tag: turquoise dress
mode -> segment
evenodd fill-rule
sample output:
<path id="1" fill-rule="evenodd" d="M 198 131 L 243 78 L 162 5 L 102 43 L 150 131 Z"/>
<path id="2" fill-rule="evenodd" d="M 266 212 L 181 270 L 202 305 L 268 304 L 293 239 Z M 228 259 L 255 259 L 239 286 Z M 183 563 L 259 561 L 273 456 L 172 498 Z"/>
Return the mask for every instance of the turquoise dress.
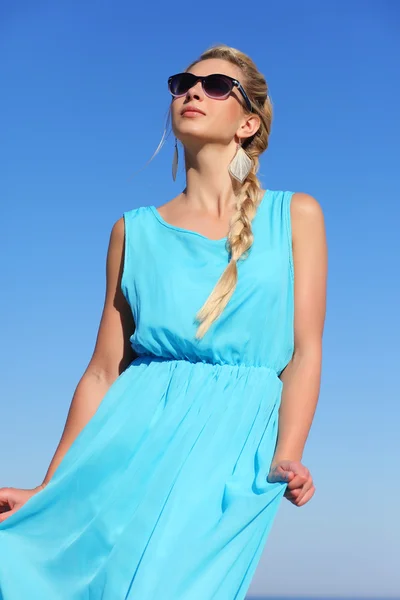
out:
<path id="1" fill-rule="evenodd" d="M 278 414 L 283 384 L 279 376 L 293 355 L 294 282 L 290 209 L 292 192 L 266 191 L 252 224 L 255 239 L 248 258 L 239 262 L 239 280 L 226 309 L 201 340 L 196 340 L 194 319 L 227 264 L 226 238 L 215 240 L 166 222 L 154 206 L 144 206 L 125 212 L 125 259 L 121 286 L 137 325 L 130 341 L 138 356 L 110 387 L 94 416 L 74 441 L 48 485 L 0 525 L 0 600 L 244 600 L 287 484 L 267 481 L 278 433 Z"/>

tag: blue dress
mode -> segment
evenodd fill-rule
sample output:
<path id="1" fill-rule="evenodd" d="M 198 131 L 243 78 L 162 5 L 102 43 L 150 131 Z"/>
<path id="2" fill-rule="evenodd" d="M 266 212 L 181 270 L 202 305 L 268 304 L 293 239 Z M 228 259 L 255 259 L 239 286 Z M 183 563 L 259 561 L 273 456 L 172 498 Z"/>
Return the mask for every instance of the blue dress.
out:
<path id="1" fill-rule="evenodd" d="M 0 600 L 244 600 L 287 485 L 283 482 L 270 483 L 267 478 L 278 435 L 278 412 L 283 384 L 279 376 L 293 355 L 294 282 L 290 206 L 293 192 L 266 191 L 252 224 L 255 239 L 248 258 L 239 262 L 238 284 L 225 310 L 200 341 L 194 338 L 197 326 L 194 319 L 227 264 L 226 238 L 215 240 L 166 222 L 154 206 L 144 206 L 125 212 L 125 258 L 121 286 L 137 324 L 130 341 L 138 356 L 110 387 L 94 416 L 74 441 L 48 485 L 0 525 Z"/>

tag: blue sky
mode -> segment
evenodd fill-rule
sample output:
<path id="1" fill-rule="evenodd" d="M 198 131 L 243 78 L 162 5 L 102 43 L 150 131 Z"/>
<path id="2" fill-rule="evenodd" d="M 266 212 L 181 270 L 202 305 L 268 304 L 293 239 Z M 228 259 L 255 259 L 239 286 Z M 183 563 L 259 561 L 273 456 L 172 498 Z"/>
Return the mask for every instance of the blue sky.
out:
<path id="1" fill-rule="evenodd" d="M 2 292 L 0 299 L 1 362 L 0 486 L 33 487 L 42 481 L 60 437 L 74 390 L 91 356 L 104 299 L 106 253 L 111 226 L 125 210 L 147 204 L 163 204 L 184 187 L 182 171 L 174 184 L 171 177 L 173 136 L 149 166 L 131 179 L 132 174 L 145 164 L 159 143 L 169 102 L 166 77 L 183 69 L 208 46 L 221 41 L 249 53 L 267 79 L 276 111 L 269 148 L 261 159 L 260 177 L 265 188 L 310 192 L 320 201 L 325 214 L 329 251 L 328 305 L 325 331 L 321 396 L 303 459 L 315 479 L 316 495 L 301 509 L 283 501 L 250 589 L 251 595 L 400 597 L 398 500 L 400 489 L 396 460 L 399 456 L 398 427 L 400 414 L 398 368 L 399 231 L 400 205 L 398 186 L 400 7 L 395 1 L 369 2 L 239 3 L 215 2 L 138 5 L 124 1 L 87 3 L 59 2 L 18 2 L 0 11 L 1 145 L 0 207 Z"/>

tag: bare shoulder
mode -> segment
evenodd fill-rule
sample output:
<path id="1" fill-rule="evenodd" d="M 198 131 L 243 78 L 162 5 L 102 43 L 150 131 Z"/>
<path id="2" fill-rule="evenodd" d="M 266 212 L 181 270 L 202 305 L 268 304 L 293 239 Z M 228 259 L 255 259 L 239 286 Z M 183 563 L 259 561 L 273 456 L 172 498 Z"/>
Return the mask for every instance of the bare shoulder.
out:
<path id="1" fill-rule="evenodd" d="M 124 239 L 125 229 L 124 217 L 122 215 L 118 220 L 113 223 L 111 230 L 111 234 L 110 236 L 112 240 L 121 242 Z"/>
<path id="2" fill-rule="evenodd" d="M 293 216 L 297 216 L 301 218 L 316 220 L 323 218 L 323 213 L 321 205 L 317 199 L 313 196 L 307 193 L 301 192 L 294 192 L 291 203 L 291 209 Z"/>
<path id="3" fill-rule="evenodd" d="M 291 215 L 293 235 L 293 241 L 299 238 L 324 234 L 325 228 L 323 209 L 319 201 L 313 196 L 307 193 L 301 192 L 295 192 L 292 197 L 290 211 L 291 209 Z"/>
<path id="4" fill-rule="evenodd" d="M 107 260 L 108 268 L 114 269 L 118 272 L 120 269 L 123 256 L 124 245 L 125 241 L 125 226 L 124 217 L 120 217 L 112 224 L 110 233 L 109 237 L 108 248 L 108 256 Z"/>
<path id="5" fill-rule="evenodd" d="M 114 259 L 118 257 L 122 252 L 124 244 L 125 236 L 125 226 L 124 217 L 122 216 L 112 224 L 110 233 L 109 238 L 109 251 Z"/>

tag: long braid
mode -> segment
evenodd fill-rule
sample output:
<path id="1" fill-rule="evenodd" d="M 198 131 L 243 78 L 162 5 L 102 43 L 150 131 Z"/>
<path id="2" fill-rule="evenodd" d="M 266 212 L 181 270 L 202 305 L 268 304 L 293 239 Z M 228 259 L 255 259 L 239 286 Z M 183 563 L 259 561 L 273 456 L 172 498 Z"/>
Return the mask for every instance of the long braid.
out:
<path id="1" fill-rule="evenodd" d="M 244 141 L 243 148 L 253 161 L 252 167 L 243 184 L 233 180 L 234 191 L 236 196 L 236 209 L 231 218 L 227 241 L 230 258 L 229 262 L 206 301 L 196 315 L 196 319 L 200 324 L 196 333 L 196 338 L 202 338 L 211 325 L 221 314 L 228 303 L 235 289 L 238 279 L 238 261 L 247 258 L 250 249 L 254 240 L 251 224 L 256 214 L 261 198 L 261 186 L 257 174 L 259 167 L 259 155 L 267 149 L 272 119 L 272 106 L 268 91 L 268 87 L 264 77 L 258 70 L 255 64 L 246 54 L 226 45 L 219 45 L 210 48 L 201 55 L 199 59 L 190 65 L 187 70 L 200 61 L 210 58 L 219 58 L 227 60 L 237 66 L 242 70 L 245 89 L 252 102 L 254 112 L 260 117 L 261 123 L 260 127 L 254 135 Z"/>
<path id="2" fill-rule="evenodd" d="M 210 326 L 222 313 L 233 293 L 238 280 L 238 271 L 237 262 L 241 259 L 245 259 L 253 242 L 253 236 L 251 224 L 256 212 L 260 197 L 260 186 L 258 180 L 253 173 L 254 181 L 249 183 L 245 192 L 241 191 L 237 203 L 237 209 L 232 216 L 230 228 L 228 235 L 228 242 L 230 249 L 230 261 L 219 279 L 207 300 L 203 306 L 196 315 L 196 319 L 201 323 L 197 329 L 196 336 L 198 339 L 202 338 Z M 252 177 L 249 173 L 246 182 Z"/>

